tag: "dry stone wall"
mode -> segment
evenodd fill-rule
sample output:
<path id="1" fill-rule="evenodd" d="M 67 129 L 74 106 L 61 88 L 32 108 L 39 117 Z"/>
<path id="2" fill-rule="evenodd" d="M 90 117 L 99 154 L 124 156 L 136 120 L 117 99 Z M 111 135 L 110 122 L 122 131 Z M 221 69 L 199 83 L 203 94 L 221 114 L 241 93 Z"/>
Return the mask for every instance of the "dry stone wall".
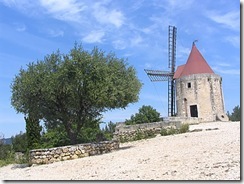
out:
<path id="1" fill-rule="evenodd" d="M 60 147 L 45 149 L 41 149 L 31 150 L 30 153 L 30 164 L 46 164 L 55 162 L 68 160 L 80 158 L 95 155 L 97 155 L 110 152 L 119 148 L 119 142 L 115 140 L 111 141 L 105 141 L 97 143 L 92 143 L 82 144 L 72 145 Z"/>
<path id="2" fill-rule="evenodd" d="M 173 128 L 177 129 L 180 127 L 181 123 L 181 121 L 175 121 L 167 122 L 161 121 L 163 122 L 145 123 L 141 124 L 131 125 L 120 124 L 116 126 L 115 131 L 113 135 L 113 139 L 119 141 L 119 142 L 123 142 L 132 141 L 145 138 L 150 137 L 157 134 L 160 134 L 161 130 L 164 129 Z"/>

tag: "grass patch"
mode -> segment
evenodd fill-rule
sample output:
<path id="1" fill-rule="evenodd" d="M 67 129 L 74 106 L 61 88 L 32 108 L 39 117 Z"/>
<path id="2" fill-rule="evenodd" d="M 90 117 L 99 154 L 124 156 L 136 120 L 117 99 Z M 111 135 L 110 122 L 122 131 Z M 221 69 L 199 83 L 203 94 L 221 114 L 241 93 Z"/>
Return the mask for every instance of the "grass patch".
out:
<path id="1" fill-rule="evenodd" d="M 2 167 L 10 164 L 14 164 L 15 163 L 14 160 L 10 160 L 8 159 L 6 160 L 0 160 L 0 167 Z"/>
<path id="2" fill-rule="evenodd" d="M 178 129 L 171 127 L 168 129 L 163 128 L 160 132 L 161 136 L 165 136 L 170 135 L 179 134 L 189 132 L 189 124 L 182 124 L 179 129 Z"/>
<path id="3" fill-rule="evenodd" d="M 189 131 L 189 124 L 184 123 L 184 124 L 181 125 L 179 129 L 179 133 L 185 133 Z"/>

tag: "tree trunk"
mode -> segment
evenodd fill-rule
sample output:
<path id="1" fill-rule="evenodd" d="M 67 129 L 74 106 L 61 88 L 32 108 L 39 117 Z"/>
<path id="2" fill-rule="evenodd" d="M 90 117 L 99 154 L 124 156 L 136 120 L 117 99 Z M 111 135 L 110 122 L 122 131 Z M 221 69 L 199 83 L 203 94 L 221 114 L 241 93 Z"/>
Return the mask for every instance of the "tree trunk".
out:
<path id="1" fill-rule="evenodd" d="M 72 130 L 72 122 L 68 121 L 66 122 L 68 123 L 64 123 L 66 131 L 70 140 L 70 144 L 73 145 L 77 143 L 77 136 L 78 134 Z"/>

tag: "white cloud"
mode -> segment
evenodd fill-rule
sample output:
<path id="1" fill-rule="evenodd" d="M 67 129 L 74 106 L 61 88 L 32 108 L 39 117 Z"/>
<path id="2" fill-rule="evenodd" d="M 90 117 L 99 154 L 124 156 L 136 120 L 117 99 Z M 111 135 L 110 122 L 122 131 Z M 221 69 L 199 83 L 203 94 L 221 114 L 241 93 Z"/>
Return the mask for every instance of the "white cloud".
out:
<path id="1" fill-rule="evenodd" d="M 46 9 L 48 13 L 53 15 L 56 18 L 60 20 L 69 21 L 79 22 L 81 18 L 81 12 L 85 10 L 87 7 L 87 6 L 80 2 L 78 2 L 75 0 L 61 0 L 63 1 L 57 0 L 40 0 L 40 5 L 41 3 L 42 7 Z"/>
<path id="2" fill-rule="evenodd" d="M 145 63 L 143 67 L 143 68 L 150 69 L 152 68 L 152 64 L 150 63 Z"/>
<path id="3" fill-rule="evenodd" d="M 112 10 L 107 8 L 100 3 L 95 3 L 93 7 L 93 14 L 96 19 L 99 23 L 106 24 L 111 24 L 118 28 L 120 28 L 124 23 L 125 18 L 122 12 L 117 10 L 113 9 Z"/>
<path id="4" fill-rule="evenodd" d="M 20 23 L 14 23 L 15 28 L 18 32 L 22 32 L 26 30 L 26 26 L 24 24 Z"/>
<path id="5" fill-rule="evenodd" d="M 104 35 L 105 37 L 105 32 L 101 31 L 92 31 L 92 32 L 87 35 L 88 36 L 83 37 L 83 38 L 82 40 L 87 43 L 97 43 L 95 42 L 101 43 L 103 40 Z"/>
<path id="6" fill-rule="evenodd" d="M 169 7 L 168 5 L 167 9 L 172 10 L 172 9 L 183 10 L 189 9 L 192 5 L 194 1 L 195 0 L 186 0 L 188 1 L 184 0 L 168 0 L 168 3 Z"/>
<path id="7" fill-rule="evenodd" d="M 186 62 L 191 50 L 191 48 L 189 47 L 184 47 L 178 44 L 176 48 L 176 60 L 179 60 L 183 62 L 184 63 Z"/>
<path id="8" fill-rule="evenodd" d="M 226 69 L 226 67 L 224 68 L 225 67 L 221 68 L 217 66 L 211 68 L 215 71 L 215 72 L 223 74 L 236 75 L 240 75 L 240 70 L 238 69 Z"/>
<path id="9" fill-rule="evenodd" d="M 4 4 L 4 5 L 9 7 L 15 9 L 19 10 L 22 13 L 26 14 L 30 16 L 38 16 L 38 15 L 40 12 L 38 8 L 37 8 L 39 4 L 39 2 L 38 1 L 26 0 L 0 0 L 0 3 Z"/>
<path id="10" fill-rule="evenodd" d="M 228 63 L 226 63 L 222 62 L 223 63 L 217 63 L 218 67 L 219 66 L 227 67 L 232 66 Z"/>
<path id="11" fill-rule="evenodd" d="M 215 22 L 221 24 L 230 29 L 238 31 L 240 30 L 240 12 L 238 11 L 234 11 L 230 12 L 227 13 L 223 14 L 222 14 L 215 12 L 208 12 L 206 13 L 208 18 L 209 18 Z"/>
<path id="12" fill-rule="evenodd" d="M 239 48 L 240 46 L 240 37 L 238 36 L 229 36 L 225 38 L 225 42 L 226 41 L 230 43 L 235 47 Z"/>
<path id="13" fill-rule="evenodd" d="M 141 8 L 142 6 L 143 8 L 143 4 L 145 0 L 136 0 L 135 2 L 134 0 L 130 7 L 131 10 L 135 11 Z"/>
<path id="14" fill-rule="evenodd" d="M 64 35 L 64 31 L 62 30 L 58 30 L 48 29 L 47 32 L 51 37 L 63 37 Z"/>
<path id="15" fill-rule="evenodd" d="M 143 44 L 143 40 L 141 36 L 139 35 L 137 35 L 130 40 L 131 44 L 132 47 L 139 46 Z"/>
<path id="16" fill-rule="evenodd" d="M 126 48 L 127 44 L 123 39 L 117 39 L 119 40 L 114 40 L 112 43 L 115 48 L 115 49 L 122 50 Z"/>

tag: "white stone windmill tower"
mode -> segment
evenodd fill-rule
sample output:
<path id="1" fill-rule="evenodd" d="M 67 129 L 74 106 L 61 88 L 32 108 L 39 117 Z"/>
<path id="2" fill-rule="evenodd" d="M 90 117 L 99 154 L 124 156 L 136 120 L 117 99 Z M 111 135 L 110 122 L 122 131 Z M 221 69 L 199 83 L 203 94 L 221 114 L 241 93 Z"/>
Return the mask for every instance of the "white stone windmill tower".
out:
<path id="1" fill-rule="evenodd" d="M 187 120 L 195 119 L 199 122 L 203 122 L 216 121 L 218 120 L 223 121 L 229 121 L 228 117 L 225 113 L 224 104 L 224 98 L 222 88 L 222 78 L 213 71 L 197 48 L 194 40 L 191 51 L 186 64 L 177 67 L 177 69 L 175 72 L 176 58 L 176 27 L 172 26 L 169 26 L 169 43 L 168 47 L 169 51 L 169 71 L 151 70 L 144 70 L 147 74 L 152 82 L 164 81 L 168 81 L 168 116 L 172 119 L 176 119 Z M 175 111 L 175 106 L 177 107 L 177 111 Z M 178 118 L 174 118 L 175 115 Z"/>
<path id="2" fill-rule="evenodd" d="M 225 113 L 224 104 L 224 98 L 222 88 L 222 79 L 219 75 L 215 74 L 195 45 L 195 42 L 193 42 L 192 49 L 189 56 L 187 61 L 185 65 L 178 66 L 173 78 L 175 79 L 176 87 L 176 93 L 177 115 L 179 117 L 189 118 L 193 117 L 197 118 L 201 121 L 207 122 L 212 121 L 220 120 L 221 121 L 229 121 L 228 117 Z"/>

